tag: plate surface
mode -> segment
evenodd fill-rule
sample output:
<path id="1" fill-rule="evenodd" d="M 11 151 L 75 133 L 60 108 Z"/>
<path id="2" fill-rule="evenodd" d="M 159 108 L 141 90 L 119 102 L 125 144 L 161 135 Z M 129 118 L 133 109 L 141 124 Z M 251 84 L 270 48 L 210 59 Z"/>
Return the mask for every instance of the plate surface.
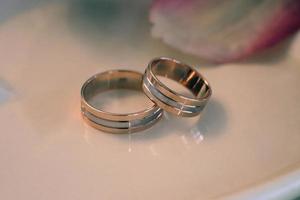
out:
<path id="1" fill-rule="evenodd" d="M 0 122 L 1 126 L 0 143 L 0 199 L 62 199 L 202 199 L 284 199 L 297 197 L 300 190 L 300 66 L 299 50 L 300 37 L 295 37 L 290 46 L 282 45 L 260 58 L 255 58 L 247 62 L 217 66 L 205 66 L 201 60 L 187 56 L 168 48 L 160 42 L 151 38 L 145 10 L 134 10 L 128 18 L 125 13 L 105 19 L 104 15 L 93 15 L 92 8 L 87 8 L 78 3 L 53 3 L 43 4 L 23 11 L 0 22 Z M 135 134 L 125 135 L 104 134 L 86 125 L 80 115 L 80 88 L 84 81 L 95 73 L 110 69 L 126 68 L 143 72 L 150 59 L 158 56 L 170 56 L 197 66 L 212 85 L 213 95 L 201 118 L 183 119 L 167 115 L 161 122 L 149 130 Z M 141 99 L 135 101 L 127 101 L 131 106 L 144 103 Z M 115 100 L 108 104 L 115 108 L 123 103 Z"/>

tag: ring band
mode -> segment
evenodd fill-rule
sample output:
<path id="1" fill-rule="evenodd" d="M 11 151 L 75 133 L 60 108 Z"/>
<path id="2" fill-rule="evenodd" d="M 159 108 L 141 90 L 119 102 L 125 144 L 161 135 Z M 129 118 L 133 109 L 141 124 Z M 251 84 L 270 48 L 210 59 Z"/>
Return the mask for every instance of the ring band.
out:
<path id="1" fill-rule="evenodd" d="M 153 106 L 142 111 L 126 114 L 120 114 L 110 113 L 99 109 L 91 105 L 90 101 L 93 96 L 101 92 L 106 91 L 112 89 L 128 89 L 142 91 L 142 74 L 134 71 L 120 70 L 113 70 L 100 73 L 95 75 L 86 81 L 83 85 L 81 89 L 81 110 L 83 117 L 87 123 L 93 127 L 105 132 L 116 133 L 126 133 L 140 131 L 145 129 L 151 126 L 157 122 L 162 116 L 162 109 L 155 104 Z"/>
<path id="2" fill-rule="evenodd" d="M 203 76 L 193 68 L 174 59 L 167 58 L 161 57 L 162 58 L 157 58 L 151 61 L 146 69 L 145 73 L 143 76 L 143 89 L 146 95 L 160 107 L 170 113 L 180 116 L 186 117 L 190 117 L 198 115 L 202 111 L 209 99 L 212 93 L 211 87 Z M 181 95 L 172 90 L 162 83 L 156 76 L 162 76 L 176 81 L 186 87 L 190 91 L 191 91 L 194 97 L 191 98 L 186 96 Z"/>

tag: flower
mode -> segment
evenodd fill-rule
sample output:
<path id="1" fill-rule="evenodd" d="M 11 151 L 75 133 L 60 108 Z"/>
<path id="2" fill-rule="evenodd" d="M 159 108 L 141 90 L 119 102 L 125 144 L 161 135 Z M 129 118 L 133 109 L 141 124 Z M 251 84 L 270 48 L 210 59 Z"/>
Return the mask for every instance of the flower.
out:
<path id="1" fill-rule="evenodd" d="M 163 40 L 166 43 L 186 53 L 193 54 L 211 61 L 220 63 L 229 62 L 241 59 L 271 47 L 295 32 L 300 28 L 300 0 L 229 0 L 225 1 L 219 0 L 155 0 L 150 12 L 150 20 L 153 24 L 152 29 L 152 35 Z"/>

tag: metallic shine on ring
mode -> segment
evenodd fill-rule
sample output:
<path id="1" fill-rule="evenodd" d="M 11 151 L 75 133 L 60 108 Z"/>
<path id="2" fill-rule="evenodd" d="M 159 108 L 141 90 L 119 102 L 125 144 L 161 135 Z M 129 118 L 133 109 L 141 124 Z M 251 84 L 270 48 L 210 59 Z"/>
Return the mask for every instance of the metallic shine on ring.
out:
<path id="1" fill-rule="evenodd" d="M 151 107 L 139 112 L 124 114 L 120 114 L 110 113 L 99 109 L 91 105 L 91 98 L 98 93 L 113 89 L 128 89 L 137 90 L 142 92 L 142 74 L 133 71 L 121 70 L 112 70 L 101 73 L 95 75 L 89 79 L 85 82 L 81 89 L 81 109 L 82 115 L 86 122 L 93 127 L 102 131 L 112 133 L 130 133 L 134 132 L 141 131 L 151 126 L 157 122 L 162 116 L 163 110 L 155 104 Z"/>
<path id="2" fill-rule="evenodd" d="M 203 76 L 193 68 L 174 59 L 167 58 L 161 57 L 152 60 L 149 64 L 143 76 L 143 89 L 147 96 L 153 101 L 160 107 L 166 111 L 179 116 L 188 117 L 192 117 L 198 115 L 202 111 L 209 99 L 212 93 L 211 87 Z M 191 91 L 194 97 L 190 98 L 179 94 L 169 88 L 160 81 L 158 80 L 157 76 L 165 77 L 176 81 L 184 86 Z"/>

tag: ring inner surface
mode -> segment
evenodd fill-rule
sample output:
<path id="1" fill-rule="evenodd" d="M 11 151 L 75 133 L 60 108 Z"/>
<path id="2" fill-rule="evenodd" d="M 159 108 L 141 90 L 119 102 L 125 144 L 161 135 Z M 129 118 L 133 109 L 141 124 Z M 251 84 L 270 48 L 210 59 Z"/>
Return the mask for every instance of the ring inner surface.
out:
<path id="1" fill-rule="evenodd" d="M 109 114 L 136 114 L 140 112 L 143 112 L 154 106 L 153 102 L 144 95 L 142 91 L 142 74 L 136 72 L 128 71 L 109 71 L 96 75 L 89 80 L 82 91 L 84 99 L 87 103 L 96 109 L 102 112 Z"/>
<path id="2" fill-rule="evenodd" d="M 140 74 L 136 73 L 128 72 L 121 72 L 115 71 L 117 72 L 112 72 L 104 73 L 97 75 L 88 83 L 84 89 L 83 93 L 86 101 L 88 102 L 91 98 L 97 94 L 108 90 L 119 89 L 129 89 L 134 90 L 141 91 L 141 82 L 142 78 Z"/>
<path id="3" fill-rule="evenodd" d="M 191 91 L 193 95 L 197 98 L 204 98 L 208 96 L 209 96 L 209 91 L 210 89 L 207 83 L 199 73 L 188 66 L 184 64 L 173 62 L 175 61 L 169 60 L 165 60 L 159 59 L 161 60 L 157 60 L 152 63 L 152 71 L 155 75 L 165 77 L 173 80 L 180 83 L 181 84 Z"/>

